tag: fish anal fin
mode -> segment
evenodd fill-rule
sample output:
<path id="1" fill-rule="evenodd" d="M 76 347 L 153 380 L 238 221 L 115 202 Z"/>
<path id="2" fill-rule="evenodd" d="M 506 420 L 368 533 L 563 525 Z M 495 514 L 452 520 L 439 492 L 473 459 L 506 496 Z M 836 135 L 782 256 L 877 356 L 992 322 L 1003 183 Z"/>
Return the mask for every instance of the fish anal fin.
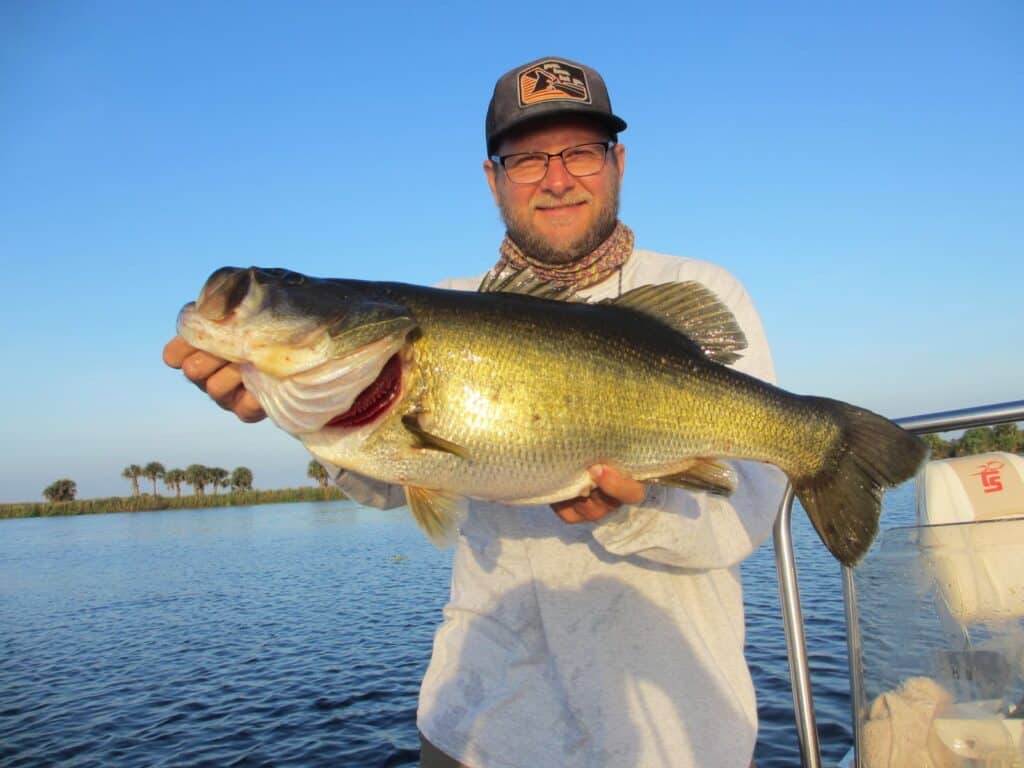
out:
<path id="1" fill-rule="evenodd" d="M 728 496 L 735 490 L 737 482 L 735 471 L 731 466 L 719 460 L 710 458 L 698 458 L 688 467 L 681 471 L 670 475 L 653 478 L 647 482 Z"/>
<path id="2" fill-rule="evenodd" d="M 449 453 L 463 459 L 467 459 L 468 453 L 465 448 L 453 442 L 440 437 L 429 432 L 420 425 L 418 414 L 406 414 L 401 419 L 404 427 L 414 436 L 417 448 L 431 450 L 435 450 Z"/>
<path id="3" fill-rule="evenodd" d="M 466 503 L 464 498 L 441 491 L 406 485 L 404 488 L 408 505 L 417 523 L 434 545 L 443 548 L 453 544 L 458 532 L 458 526 L 464 520 Z"/>

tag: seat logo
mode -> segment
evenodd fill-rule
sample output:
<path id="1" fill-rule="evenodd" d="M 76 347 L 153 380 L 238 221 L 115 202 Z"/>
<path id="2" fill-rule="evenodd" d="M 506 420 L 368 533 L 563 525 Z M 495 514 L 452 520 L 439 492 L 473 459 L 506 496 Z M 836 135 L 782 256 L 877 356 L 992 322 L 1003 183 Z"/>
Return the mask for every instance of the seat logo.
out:
<path id="1" fill-rule="evenodd" d="M 1003 461 L 995 460 L 990 460 L 980 466 L 980 471 L 972 474 L 972 476 L 979 476 L 984 493 L 991 493 L 1004 490 L 1000 472 L 1004 465 Z"/>

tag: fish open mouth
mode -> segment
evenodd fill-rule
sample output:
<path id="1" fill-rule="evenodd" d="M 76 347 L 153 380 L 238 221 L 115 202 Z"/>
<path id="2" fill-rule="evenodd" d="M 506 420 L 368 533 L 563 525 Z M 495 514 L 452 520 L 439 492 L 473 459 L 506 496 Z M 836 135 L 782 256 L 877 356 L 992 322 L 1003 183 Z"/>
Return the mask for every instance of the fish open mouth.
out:
<path id="1" fill-rule="evenodd" d="M 401 363 L 397 352 L 388 360 L 375 380 L 360 393 L 347 411 L 332 418 L 325 426 L 330 427 L 352 428 L 362 426 L 373 421 L 387 410 L 397 398 L 401 388 Z"/>

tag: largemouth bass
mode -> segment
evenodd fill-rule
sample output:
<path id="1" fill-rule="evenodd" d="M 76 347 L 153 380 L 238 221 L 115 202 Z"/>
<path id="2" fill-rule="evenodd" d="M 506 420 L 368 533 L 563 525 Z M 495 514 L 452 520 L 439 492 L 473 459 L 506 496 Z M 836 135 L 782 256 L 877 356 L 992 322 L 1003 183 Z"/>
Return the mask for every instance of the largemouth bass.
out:
<path id="1" fill-rule="evenodd" d="M 735 487 L 735 473 L 722 459 L 748 459 L 774 464 L 784 471 L 827 549 L 845 565 L 861 559 L 877 532 L 882 492 L 912 476 L 926 454 L 924 443 L 881 416 L 835 400 L 792 394 L 727 367 L 747 344 L 732 315 L 713 293 L 695 282 L 639 287 L 614 300 L 582 303 L 517 273 L 491 274 L 477 294 L 402 284 L 311 278 L 288 270 L 224 267 L 209 277 L 197 302 L 187 304 L 179 313 L 178 332 L 191 345 L 240 364 L 244 383 L 278 426 L 302 441 L 315 456 L 346 469 L 403 487 L 418 522 L 437 543 L 453 536 L 466 496 L 513 504 L 550 503 L 582 495 L 594 487 L 587 468 L 600 462 L 644 480 L 727 494 Z"/>

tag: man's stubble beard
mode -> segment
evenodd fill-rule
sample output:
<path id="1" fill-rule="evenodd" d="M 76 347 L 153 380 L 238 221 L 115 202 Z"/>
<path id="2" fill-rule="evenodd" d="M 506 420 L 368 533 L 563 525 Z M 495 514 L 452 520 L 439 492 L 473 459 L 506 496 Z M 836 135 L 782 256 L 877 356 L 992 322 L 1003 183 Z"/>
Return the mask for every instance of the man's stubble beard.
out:
<path id="1" fill-rule="evenodd" d="M 509 236 L 528 257 L 545 264 L 560 265 L 571 263 L 591 253 L 611 235 L 617 225 L 619 204 L 619 183 L 617 179 L 591 227 L 578 238 L 567 246 L 562 248 L 556 247 L 539 234 L 531 229 L 526 221 L 521 219 L 503 203 L 499 203 L 500 212 Z"/>

